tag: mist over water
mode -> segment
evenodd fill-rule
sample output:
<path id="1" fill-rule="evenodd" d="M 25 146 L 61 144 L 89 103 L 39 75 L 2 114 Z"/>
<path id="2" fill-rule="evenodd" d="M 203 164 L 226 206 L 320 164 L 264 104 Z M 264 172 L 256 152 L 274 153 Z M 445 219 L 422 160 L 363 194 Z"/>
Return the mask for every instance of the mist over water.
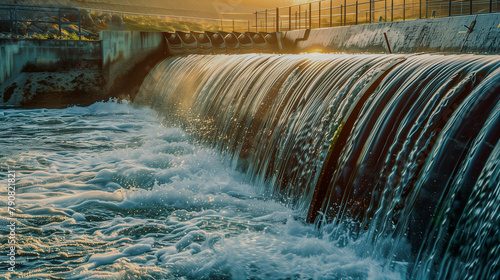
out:
<path id="1" fill-rule="evenodd" d="M 21 212 L 18 216 L 17 238 L 20 256 L 17 260 L 19 274 L 2 274 L 1 279 L 50 279 L 56 277 L 67 279 L 378 279 L 402 279 L 401 272 L 383 268 L 384 262 L 374 257 L 361 257 L 363 249 L 359 242 L 346 242 L 331 238 L 332 230 L 317 231 L 314 226 L 303 222 L 305 213 L 286 206 L 264 195 L 258 186 L 247 183 L 246 175 L 231 168 L 230 164 L 220 152 L 200 144 L 193 137 L 177 126 L 165 125 L 152 109 L 109 101 L 86 107 L 75 107 L 59 110 L 37 110 L 5 109 L 0 111 L 1 170 L 12 169 L 18 171 L 17 204 Z M 6 224 L 6 201 L 1 200 L 2 224 Z M 7 255 L 1 254 L 0 259 L 3 270 Z M 6 242 L 2 242 L 2 252 L 6 252 Z M 6 191 L 2 189 L 1 196 L 6 197 Z M 3 172 L 1 180 L 7 179 Z"/>

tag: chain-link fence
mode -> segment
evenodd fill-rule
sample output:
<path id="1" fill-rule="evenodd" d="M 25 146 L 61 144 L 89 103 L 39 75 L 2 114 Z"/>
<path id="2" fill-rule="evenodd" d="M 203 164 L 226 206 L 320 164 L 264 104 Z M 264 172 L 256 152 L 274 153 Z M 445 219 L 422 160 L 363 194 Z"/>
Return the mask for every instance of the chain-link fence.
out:
<path id="1" fill-rule="evenodd" d="M 82 35 L 81 14 L 80 9 L 68 7 L 54 7 L 27 5 L 14 5 L 0 4 L 0 37 L 15 38 L 39 38 L 62 39 L 73 39 L 82 40 Z"/>
<path id="2" fill-rule="evenodd" d="M 308 3 L 276 8 L 276 9 L 258 11 L 254 13 L 254 17 L 251 28 L 254 31 L 279 31 L 303 29 L 309 29 L 379 22 L 408 20 L 415 19 L 430 18 L 498 12 L 500 11 L 498 0 L 468 0 L 464 1 L 456 0 L 443 1 L 427 0 L 377 0 L 369 1 L 347 0 L 323 0 Z"/>
<path id="3" fill-rule="evenodd" d="M 251 14 L 239 14 L 236 18 L 226 15 L 227 18 L 210 18 L 138 13 L 99 9 L 84 9 L 65 7 L 57 7 L 26 5 L 0 4 L 0 38 L 33 39 L 65 39 L 80 40 L 84 39 L 97 40 L 99 31 L 104 30 L 154 31 L 163 32 L 188 31 L 196 31 L 200 32 L 207 31 L 231 31 L 244 32 L 251 29 Z"/>
<path id="4" fill-rule="evenodd" d="M 105 30 L 158 31 L 164 32 L 188 31 L 229 31 L 246 32 L 244 31 L 268 32 L 303 29 L 309 29 L 381 22 L 394 21 L 499 12 L 499 0 L 467 0 L 463 1 L 455 0 L 442 1 L 430 0 L 377 0 L 360 2 L 359 0 L 322 0 L 308 3 L 259 11 L 252 14 L 221 14 L 220 19 L 212 18 L 177 16 L 158 14 L 149 14 L 97 9 L 92 10 L 66 7 L 55 7 L 28 5 L 16 5 L 0 4 L 0 38 L 24 38 L 69 39 L 77 40 L 88 39 L 98 39 L 98 31 Z"/>

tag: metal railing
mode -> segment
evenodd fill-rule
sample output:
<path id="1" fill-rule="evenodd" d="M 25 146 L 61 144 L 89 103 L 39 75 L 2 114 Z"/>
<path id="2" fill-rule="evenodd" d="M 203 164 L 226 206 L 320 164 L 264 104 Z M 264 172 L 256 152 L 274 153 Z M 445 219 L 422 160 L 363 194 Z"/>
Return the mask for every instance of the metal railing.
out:
<path id="1" fill-rule="evenodd" d="M 361 2 L 357 0 L 322 0 L 308 3 L 270 9 L 255 12 L 251 29 L 256 32 L 281 31 L 303 29 L 310 29 L 361 24 L 379 22 L 395 21 L 463 15 L 498 12 L 500 11 L 499 0 L 466 0 L 462 1 L 456 0 L 441 1 L 431 0 L 373 0 Z"/>
<path id="2" fill-rule="evenodd" d="M 247 15 L 248 19 L 224 19 L 223 17 L 219 18 L 208 18 L 196 17 L 180 16 L 157 14 L 131 13 L 133 12 L 122 12 L 110 10 L 92 9 L 90 14 L 101 13 L 105 13 L 120 14 L 125 21 L 126 18 L 131 19 L 135 17 L 147 17 L 158 20 L 158 22 L 189 22 L 198 24 L 205 29 L 196 31 L 236 31 L 243 32 L 251 30 L 252 26 L 252 23 L 250 19 L 252 14 L 250 13 L 240 15 Z M 175 30 L 178 31 L 190 31 L 188 30 Z"/>
<path id="3" fill-rule="evenodd" d="M 257 11 L 252 14 L 237 14 L 232 18 L 207 18 L 135 13 L 106 10 L 89 9 L 90 14 L 107 12 L 105 13 L 119 14 L 123 19 L 135 17 L 148 17 L 155 20 L 176 23 L 188 22 L 197 24 L 197 29 L 213 31 L 257 31 L 269 32 L 302 29 L 310 29 L 381 22 L 465 15 L 496 12 L 500 11 L 500 0 L 450 0 L 446 1 L 428 0 L 372 0 L 360 2 L 359 0 L 321 0 L 308 3 Z M 82 37 L 81 12 L 79 8 L 0 4 L 0 24 L 5 23 L 9 26 L 12 36 L 18 38 L 17 23 L 46 23 L 58 26 L 58 38 L 63 39 L 63 25 L 79 24 L 76 32 L 80 41 Z M 73 13 L 75 20 L 68 22 L 68 13 Z M 180 29 L 178 31 L 190 31 Z"/>
<path id="4" fill-rule="evenodd" d="M 9 26 L 10 32 L 14 38 L 19 38 L 18 23 L 38 23 L 53 24 L 58 26 L 57 30 L 59 39 L 62 39 L 63 31 L 63 25 L 78 25 L 78 30 L 74 30 L 78 35 L 79 40 L 82 40 L 81 16 L 79 8 L 67 7 L 52 7 L 46 6 L 24 5 L 18 5 L 0 4 L 0 23 L 5 23 Z M 77 19 L 73 21 L 69 21 L 68 18 L 70 18 L 72 13 Z M 62 21 L 64 17 L 66 21 Z"/>
<path id="5" fill-rule="evenodd" d="M 63 26 L 66 25 L 78 24 L 78 28 L 77 33 L 80 40 L 82 39 L 82 34 L 87 33 L 82 30 L 81 13 L 80 8 L 24 5 L 18 5 L 0 4 L 0 23 L 6 23 L 9 31 L 13 38 L 19 38 L 18 23 L 46 23 L 56 25 L 58 28 L 57 36 L 60 40 L 63 36 Z M 248 14 L 247 19 L 233 19 L 213 18 L 207 18 L 180 16 L 176 16 L 160 14 L 148 14 L 99 9 L 87 9 L 90 15 L 94 16 L 97 14 L 108 13 L 112 15 L 120 15 L 123 20 L 137 18 L 139 22 L 141 18 L 148 18 L 154 20 L 158 23 L 169 22 L 174 26 L 178 23 L 186 23 L 197 24 L 200 29 L 212 31 L 238 31 L 242 32 L 250 30 L 251 26 L 251 14 Z M 67 21 L 66 17 L 69 11 L 75 14 L 75 21 Z M 177 28 L 178 31 L 189 31 L 181 28 Z"/>

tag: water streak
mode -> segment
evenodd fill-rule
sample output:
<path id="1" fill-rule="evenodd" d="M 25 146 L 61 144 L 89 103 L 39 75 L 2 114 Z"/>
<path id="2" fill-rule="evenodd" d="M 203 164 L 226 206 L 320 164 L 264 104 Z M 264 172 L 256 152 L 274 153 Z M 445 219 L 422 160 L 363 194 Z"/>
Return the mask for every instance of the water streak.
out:
<path id="1" fill-rule="evenodd" d="M 158 65 L 143 86 L 136 100 L 165 114 L 169 120 L 181 121 L 203 143 L 215 147 L 225 154 L 235 168 L 246 172 L 247 180 L 269 195 L 304 213 L 310 209 L 309 216 L 313 218 L 321 211 L 318 222 L 346 223 L 347 229 L 354 236 L 361 234 L 371 256 L 384 256 L 389 264 L 412 262 L 408 273 L 420 279 L 457 275 L 453 268 L 461 263 L 469 268 L 462 275 L 478 278 L 495 276 L 500 255 L 497 249 L 488 252 L 477 248 L 491 243 L 497 228 L 485 221 L 486 217 L 498 220 L 498 207 L 490 206 L 485 199 L 497 200 L 498 179 L 496 175 L 497 145 L 499 136 L 496 132 L 500 97 L 500 58 L 496 56 L 453 55 L 250 55 L 193 56 L 168 59 Z M 482 238 L 475 246 L 459 245 L 471 234 Z M 408 240 L 411 253 L 400 251 Z M 485 224 L 471 221 L 472 212 Z"/>

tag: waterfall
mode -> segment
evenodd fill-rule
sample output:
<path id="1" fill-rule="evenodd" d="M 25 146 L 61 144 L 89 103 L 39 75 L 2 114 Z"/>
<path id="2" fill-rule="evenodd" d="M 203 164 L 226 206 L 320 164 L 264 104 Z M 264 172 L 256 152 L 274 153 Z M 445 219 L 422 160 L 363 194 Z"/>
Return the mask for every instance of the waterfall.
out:
<path id="1" fill-rule="evenodd" d="M 167 121 L 183 124 L 203 143 L 218 148 L 237 169 L 246 172 L 249 181 L 260 188 L 262 192 L 295 208 L 303 210 L 309 221 L 324 225 L 330 223 L 344 223 L 354 235 L 363 234 L 369 254 L 384 255 L 388 260 L 410 262 L 409 278 L 492 279 L 500 277 L 499 203 L 500 197 L 499 174 L 500 100 L 500 57 L 472 55 L 387 55 L 362 54 L 358 55 L 332 54 L 276 55 L 248 54 L 174 57 L 161 62 L 146 79 L 136 99 L 136 103 L 149 106 L 162 113 Z M 409 242 L 412 252 L 402 256 L 396 249 L 403 242 Z"/>

